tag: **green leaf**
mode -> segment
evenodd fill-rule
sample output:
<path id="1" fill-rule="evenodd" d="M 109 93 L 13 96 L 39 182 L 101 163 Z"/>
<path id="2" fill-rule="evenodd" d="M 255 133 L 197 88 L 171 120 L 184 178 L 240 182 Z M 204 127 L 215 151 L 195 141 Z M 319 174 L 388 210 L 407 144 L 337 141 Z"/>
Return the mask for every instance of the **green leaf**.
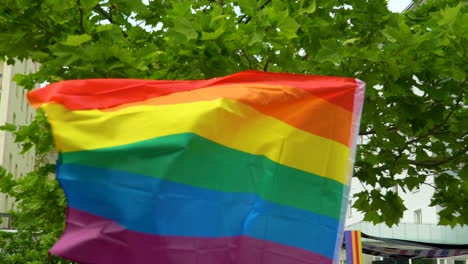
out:
<path id="1" fill-rule="evenodd" d="M 459 67 L 454 67 L 451 69 L 451 73 L 450 75 L 453 79 L 457 80 L 462 81 L 466 80 L 467 75 L 464 69 L 458 68 Z"/>
<path id="2" fill-rule="evenodd" d="M 456 219 L 457 218 L 453 216 L 448 209 L 444 209 L 438 212 L 438 213 L 440 217 L 438 218 L 440 219 L 438 224 L 441 225 L 448 225 L 452 227 L 452 228 L 456 226 L 457 222 Z"/>
<path id="3" fill-rule="evenodd" d="M 395 28 L 394 27 L 386 26 L 384 30 L 381 30 L 381 33 L 385 36 L 387 40 L 394 43 L 395 42 L 400 38 L 400 32 Z"/>
<path id="4" fill-rule="evenodd" d="M 378 213 L 377 211 L 367 211 L 364 216 L 363 221 L 370 222 L 376 224 L 381 222 L 381 217 Z"/>
<path id="5" fill-rule="evenodd" d="M 258 30 L 254 32 L 248 43 L 249 47 L 250 46 L 256 43 L 262 43 L 265 37 L 265 31 L 261 30 Z"/>
<path id="6" fill-rule="evenodd" d="M 349 39 L 345 41 L 344 41 L 342 45 L 346 46 L 347 45 L 356 44 L 354 43 L 360 39 L 361 38 L 352 38 L 350 39 Z"/>
<path id="7" fill-rule="evenodd" d="M 85 43 L 91 40 L 93 38 L 89 35 L 87 34 L 83 34 L 81 35 L 69 35 L 66 40 L 67 41 L 61 42 L 65 45 L 72 46 L 80 46 Z"/>
<path id="8" fill-rule="evenodd" d="M 295 21 L 292 17 L 288 16 L 285 16 L 278 25 L 278 27 L 280 31 L 278 34 L 278 35 L 282 35 L 286 36 L 287 39 L 292 39 L 297 37 L 296 33 L 299 28 L 300 28 L 300 24 Z"/>
<path id="9" fill-rule="evenodd" d="M 127 0 L 114 0 L 112 1 L 116 6 L 117 8 L 122 9 L 125 13 L 129 14 L 132 12 L 140 12 L 144 10 L 145 10 L 145 4 L 140 0 L 133 0 L 129 1 Z"/>
<path id="10" fill-rule="evenodd" d="M 316 10 L 316 0 L 311 0 L 311 3 L 305 8 L 301 8 L 299 12 L 299 14 L 303 14 L 305 13 L 307 14 L 311 14 L 315 12 Z M 302 0 L 301 2 L 303 2 Z"/>
<path id="11" fill-rule="evenodd" d="M 80 0 L 81 7 L 85 9 L 90 9 L 94 8 L 98 3 L 99 5 L 100 0 Z"/>
<path id="12" fill-rule="evenodd" d="M 34 86 L 35 85 L 35 81 L 31 75 L 19 74 L 20 73 L 16 74 L 15 75 L 12 80 L 16 82 L 18 85 L 23 87 L 27 89 L 27 90 L 31 90 Z M 22 89 L 19 87 L 15 88 L 18 89 Z"/>
<path id="13" fill-rule="evenodd" d="M 182 34 L 188 39 L 195 39 L 199 36 L 198 35 L 197 31 L 193 28 L 193 24 L 188 19 L 181 17 L 180 17 L 173 20 L 174 25 L 173 29 L 174 31 Z"/>
<path id="14" fill-rule="evenodd" d="M 320 45 L 321 47 L 316 56 L 317 60 L 321 62 L 327 62 L 338 63 L 342 60 L 342 56 L 339 54 L 340 46 L 339 46 L 337 41 L 332 39 L 328 39 L 330 40 L 320 40 Z"/>
<path id="15" fill-rule="evenodd" d="M 110 30 L 112 29 L 114 25 L 110 24 L 105 24 L 107 25 L 99 25 L 96 27 L 96 31 L 97 33 Z"/>
<path id="16" fill-rule="evenodd" d="M 0 130 L 12 132 L 16 131 L 17 129 L 16 125 L 9 123 L 4 124 L 6 125 L 0 126 Z"/>
<path id="17" fill-rule="evenodd" d="M 242 12 L 247 15 L 252 16 L 254 15 L 258 7 L 258 5 L 257 1 L 247 0 L 238 0 L 238 3 L 240 7 Z"/>
<path id="18" fill-rule="evenodd" d="M 468 181 L 468 164 L 464 164 L 463 168 L 460 170 L 459 175 L 462 180 L 467 181 Z"/>
<path id="19" fill-rule="evenodd" d="M 443 20 L 442 18 L 439 22 L 438 21 L 439 25 L 443 25 L 451 23 L 453 23 L 459 15 L 460 13 L 461 8 L 463 5 L 462 1 L 460 1 L 457 6 L 453 7 L 449 7 L 445 9 L 442 13 L 443 13 Z"/>
<path id="20" fill-rule="evenodd" d="M 24 154 L 29 151 L 31 150 L 34 145 L 33 143 L 30 142 L 22 144 L 22 149 L 20 153 L 20 154 Z"/>
<path id="21" fill-rule="evenodd" d="M 212 40 L 217 39 L 220 35 L 224 33 L 224 29 L 220 27 L 221 28 L 216 29 L 216 31 L 214 32 L 202 32 L 202 35 L 201 40 Z"/>
<path id="22" fill-rule="evenodd" d="M 38 61 L 44 60 L 48 58 L 49 56 L 49 54 L 41 51 L 33 51 L 35 52 L 31 52 L 31 56 L 33 60 Z"/>

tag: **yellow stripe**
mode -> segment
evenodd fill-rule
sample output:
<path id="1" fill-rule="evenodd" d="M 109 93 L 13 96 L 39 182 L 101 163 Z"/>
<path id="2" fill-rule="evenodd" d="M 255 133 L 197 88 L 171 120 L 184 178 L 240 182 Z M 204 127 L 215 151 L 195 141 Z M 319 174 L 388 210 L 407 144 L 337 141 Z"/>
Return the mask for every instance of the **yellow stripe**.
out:
<path id="1" fill-rule="evenodd" d="M 357 248 L 358 252 L 360 261 L 358 264 L 362 264 L 363 263 L 362 248 L 361 232 L 359 231 L 357 231 L 358 245 L 358 250 Z"/>
<path id="2" fill-rule="evenodd" d="M 312 173 L 344 183 L 349 152 L 347 146 L 326 138 L 320 137 L 296 128 L 271 117 L 258 112 L 251 107 L 237 101 L 226 99 L 218 99 L 211 101 L 203 101 L 191 103 L 158 106 L 146 105 L 125 108 L 117 111 L 107 112 L 96 110 L 82 110 L 70 111 L 60 104 L 49 104 L 43 105 L 53 129 L 57 149 L 62 152 L 69 152 L 96 149 L 127 144 L 158 137 L 182 133 L 194 133 L 222 145 L 248 153 L 256 155 L 263 155 L 275 162 L 291 167 Z"/>

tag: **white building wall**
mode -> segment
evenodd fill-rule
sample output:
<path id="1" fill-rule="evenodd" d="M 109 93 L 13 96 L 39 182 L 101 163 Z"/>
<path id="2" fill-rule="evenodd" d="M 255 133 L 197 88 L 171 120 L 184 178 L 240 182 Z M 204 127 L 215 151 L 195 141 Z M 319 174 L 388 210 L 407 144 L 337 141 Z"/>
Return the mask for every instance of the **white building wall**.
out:
<path id="1" fill-rule="evenodd" d="M 18 125 L 25 125 L 31 122 L 36 111 L 28 105 L 26 98 L 26 93 L 24 89 L 17 86 L 12 79 L 16 73 L 26 74 L 38 70 L 38 65 L 29 61 L 24 62 L 18 62 L 14 65 L 8 65 L 0 61 L 1 84 L 0 91 L 0 125 L 7 123 Z M 34 168 L 34 159 L 35 155 L 33 150 L 21 155 L 21 146 L 15 143 L 13 134 L 5 131 L 0 131 L 0 165 L 6 169 L 16 177 L 23 175 L 30 171 Z M 6 194 L 0 193 L 0 214 L 4 216 L 8 211 L 14 207 L 14 200 L 9 197 Z M 8 227 L 9 218 L 3 217 L 3 222 L 0 226 L 0 228 Z"/>
<path id="2" fill-rule="evenodd" d="M 429 185 L 433 185 L 434 181 L 433 177 L 428 177 L 426 181 L 427 184 L 423 184 L 418 188 L 411 191 L 404 191 L 400 188 L 397 190 L 400 196 L 403 200 L 407 209 L 399 223 L 417 223 L 415 217 L 415 213 L 417 210 L 421 210 L 422 220 L 422 224 L 437 224 L 439 219 L 437 213 L 439 209 L 438 207 L 429 207 L 431 198 L 434 193 L 434 188 Z M 354 178 L 352 180 L 350 195 L 350 203 L 348 204 L 348 211 L 346 219 L 346 226 L 348 226 L 362 221 L 364 217 L 363 214 L 355 209 L 349 207 L 356 199 L 353 195 L 364 190 L 363 186 L 358 179 Z M 373 188 L 369 186 L 365 187 L 369 190 Z"/>
<path id="3" fill-rule="evenodd" d="M 404 214 L 401 223 L 417 223 L 415 216 L 417 210 L 421 210 L 422 220 L 422 224 L 432 224 L 436 225 L 438 223 L 439 219 L 437 212 L 438 212 L 438 207 L 430 207 L 430 201 L 434 193 L 434 188 L 429 185 L 434 185 L 434 181 L 433 177 L 428 177 L 425 184 L 422 185 L 418 188 L 412 191 L 408 191 L 405 193 L 401 191 L 399 193 L 403 200 L 405 205 L 408 209 Z"/>
<path id="4" fill-rule="evenodd" d="M 431 198 L 434 193 L 434 188 L 430 185 L 434 185 L 434 177 L 428 177 L 425 184 L 423 184 L 416 190 L 403 192 L 402 188 L 397 190 L 407 209 L 402 218 L 399 224 L 390 228 L 384 224 L 379 224 L 375 225 L 369 222 L 363 222 L 364 215 L 355 209 L 349 208 L 346 218 L 345 230 L 359 230 L 367 234 L 382 237 L 438 243 L 452 244 L 468 244 L 468 227 L 457 226 L 453 228 L 446 226 L 438 226 L 439 217 L 437 213 L 441 207 L 429 207 Z M 414 260 L 407 263 L 412 264 L 426 263 L 449 264 L 468 264 L 468 255 L 436 260 L 433 262 L 420 262 L 423 260 Z M 353 195 L 364 190 L 364 186 L 354 177 L 351 186 L 350 195 L 351 203 L 356 200 Z M 364 255 L 364 264 L 371 264 L 373 260 L 380 259 L 376 257 Z M 421 213 L 421 221 L 419 224 L 415 217 L 415 213 L 418 209 Z M 343 250 L 341 257 L 340 262 L 345 264 L 345 254 Z M 365 186 L 369 191 L 373 188 L 369 186 Z"/>

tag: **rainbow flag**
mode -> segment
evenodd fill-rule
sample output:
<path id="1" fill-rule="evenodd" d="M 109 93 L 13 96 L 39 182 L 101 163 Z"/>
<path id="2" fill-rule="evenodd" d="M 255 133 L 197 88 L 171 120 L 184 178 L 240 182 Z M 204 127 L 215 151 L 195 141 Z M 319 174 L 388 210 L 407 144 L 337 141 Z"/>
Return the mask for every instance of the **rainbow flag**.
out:
<path id="1" fill-rule="evenodd" d="M 338 258 L 342 240 L 344 214 L 346 207 L 364 89 L 364 84 L 357 79 L 248 71 L 210 80 L 178 81 L 111 79 L 74 80 L 55 83 L 27 94 L 32 106 L 45 110 L 52 128 L 59 159 L 57 165 L 57 177 L 66 194 L 68 204 L 65 231 L 50 253 L 82 263 L 246 264 L 278 264 L 331 263 Z"/>
<path id="2" fill-rule="evenodd" d="M 362 253 L 362 249 L 361 232 L 356 230 L 351 230 L 353 231 L 345 231 L 345 236 L 346 254 L 347 264 L 360 264 L 364 263 L 363 260 Z"/>

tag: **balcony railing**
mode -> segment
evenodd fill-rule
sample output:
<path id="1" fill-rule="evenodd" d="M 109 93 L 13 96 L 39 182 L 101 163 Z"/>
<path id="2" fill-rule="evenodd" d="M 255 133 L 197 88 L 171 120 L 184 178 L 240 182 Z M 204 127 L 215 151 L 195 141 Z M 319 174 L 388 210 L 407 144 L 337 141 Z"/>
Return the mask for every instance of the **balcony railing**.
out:
<path id="1" fill-rule="evenodd" d="M 345 227 L 346 230 L 359 230 L 369 235 L 380 237 L 411 240 L 424 242 L 448 244 L 468 244 L 468 227 L 455 226 L 453 229 L 449 226 L 440 226 L 432 224 L 421 224 L 401 223 L 397 226 L 389 227 L 384 224 L 379 224 L 375 225 L 369 222 L 360 222 Z"/>

